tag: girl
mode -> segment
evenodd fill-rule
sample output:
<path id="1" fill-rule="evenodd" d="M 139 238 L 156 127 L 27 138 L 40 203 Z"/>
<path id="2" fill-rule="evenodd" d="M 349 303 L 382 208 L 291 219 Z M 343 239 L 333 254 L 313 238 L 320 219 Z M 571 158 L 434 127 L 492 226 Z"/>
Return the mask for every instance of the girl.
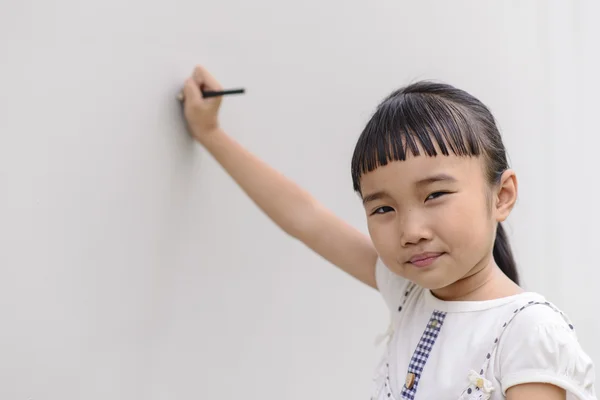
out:
<path id="1" fill-rule="evenodd" d="M 391 312 L 386 351 L 376 374 L 372 399 L 449 399 L 557 400 L 566 398 L 595 399 L 593 363 L 579 345 L 572 325 L 564 314 L 540 295 L 522 291 L 508 240 L 501 224 L 509 215 L 517 198 L 517 179 L 514 171 L 509 168 L 501 136 L 489 109 L 470 94 L 448 85 L 420 82 L 395 91 L 380 104 L 359 138 L 353 155 L 351 172 L 355 191 L 361 196 L 367 217 L 370 239 L 337 218 L 303 190 L 244 149 L 220 128 L 218 118 L 220 98 L 202 99 L 200 89 L 221 90 L 220 84 L 203 68 L 198 66 L 184 86 L 184 112 L 190 134 L 206 148 L 259 207 L 285 231 L 349 274 L 380 291 Z"/>

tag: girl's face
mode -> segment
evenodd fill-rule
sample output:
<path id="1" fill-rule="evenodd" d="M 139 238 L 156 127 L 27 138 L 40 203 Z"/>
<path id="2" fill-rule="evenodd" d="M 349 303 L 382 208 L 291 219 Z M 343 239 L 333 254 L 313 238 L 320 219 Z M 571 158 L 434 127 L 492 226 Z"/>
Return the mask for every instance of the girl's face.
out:
<path id="1" fill-rule="evenodd" d="M 446 287 L 494 262 L 492 255 L 496 225 L 507 217 L 514 201 L 507 206 L 503 202 L 501 191 L 491 187 L 485 180 L 483 159 L 479 157 L 440 156 L 434 157 L 410 155 L 405 161 L 394 161 L 363 175 L 361 179 L 361 189 L 371 238 L 383 262 L 393 271 L 427 289 L 433 290 Z"/>

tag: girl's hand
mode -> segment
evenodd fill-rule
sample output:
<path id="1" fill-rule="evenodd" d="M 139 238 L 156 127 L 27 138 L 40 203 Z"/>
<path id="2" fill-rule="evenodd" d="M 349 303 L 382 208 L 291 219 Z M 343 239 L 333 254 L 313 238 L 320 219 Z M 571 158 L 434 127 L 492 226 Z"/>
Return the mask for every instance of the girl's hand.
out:
<path id="1" fill-rule="evenodd" d="M 205 139 L 219 130 L 218 112 L 221 104 L 221 97 L 203 98 L 201 91 L 204 90 L 217 91 L 222 90 L 221 86 L 213 76 L 202 66 L 197 66 L 194 71 L 191 77 L 186 80 L 183 92 L 184 112 L 189 132 L 200 144 Z"/>

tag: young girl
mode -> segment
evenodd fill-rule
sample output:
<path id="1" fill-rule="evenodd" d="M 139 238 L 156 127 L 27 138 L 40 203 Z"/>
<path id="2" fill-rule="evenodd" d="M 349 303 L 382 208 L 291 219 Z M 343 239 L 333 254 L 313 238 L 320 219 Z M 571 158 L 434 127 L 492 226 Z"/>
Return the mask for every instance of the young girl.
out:
<path id="1" fill-rule="evenodd" d="M 220 98 L 202 99 L 200 89 L 220 90 L 220 84 L 203 68 L 198 66 L 184 87 L 185 115 L 191 135 L 206 148 L 259 207 L 285 231 L 349 274 L 380 291 L 391 312 L 386 351 L 376 374 L 372 399 L 449 399 L 499 399 L 522 400 L 595 399 L 593 363 L 579 345 L 573 326 L 562 312 L 538 294 L 522 291 L 508 240 L 501 224 L 509 215 L 517 198 L 517 182 L 515 172 L 509 168 L 504 146 L 493 116 L 483 104 L 468 93 L 448 85 L 420 82 L 395 91 L 380 104 L 359 138 L 353 155 L 351 172 L 355 191 L 361 196 L 367 217 L 370 238 L 337 218 L 303 190 L 244 149 L 220 128 L 218 120 Z"/>

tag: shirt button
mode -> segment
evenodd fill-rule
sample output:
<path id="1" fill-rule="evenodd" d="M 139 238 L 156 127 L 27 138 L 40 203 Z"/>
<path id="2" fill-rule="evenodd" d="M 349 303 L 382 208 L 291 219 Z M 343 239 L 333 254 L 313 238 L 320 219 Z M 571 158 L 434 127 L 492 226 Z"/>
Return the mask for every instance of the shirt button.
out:
<path id="1" fill-rule="evenodd" d="M 433 320 L 431 323 L 431 327 L 434 328 L 436 328 L 438 326 L 438 322 L 437 320 Z"/>
<path id="2" fill-rule="evenodd" d="M 406 378 L 406 382 L 405 382 L 407 389 L 411 389 L 413 387 L 415 379 L 415 374 L 411 373 L 408 373 Z"/>

